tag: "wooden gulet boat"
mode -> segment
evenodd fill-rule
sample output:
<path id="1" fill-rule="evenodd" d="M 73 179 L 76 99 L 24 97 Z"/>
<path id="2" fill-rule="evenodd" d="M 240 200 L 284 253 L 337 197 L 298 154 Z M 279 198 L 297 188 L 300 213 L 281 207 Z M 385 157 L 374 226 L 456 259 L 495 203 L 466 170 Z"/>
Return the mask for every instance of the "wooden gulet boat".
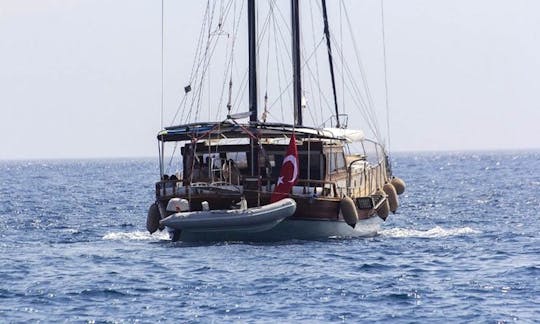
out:
<path id="1" fill-rule="evenodd" d="M 292 0 L 294 103 L 294 124 L 262 122 L 258 119 L 256 86 L 255 1 L 248 0 L 249 49 L 249 114 L 230 114 L 224 120 L 216 122 L 197 122 L 167 127 L 158 133 L 160 164 L 160 180 L 155 184 L 156 201 L 150 207 L 147 219 L 147 229 L 152 233 L 167 228 L 173 241 L 202 241 L 241 240 L 258 241 L 339 237 L 371 236 L 376 234 L 382 221 L 398 208 L 398 195 L 404 191 L 405 186 L 403 180 L 393 177 L 386 150 L 382 145 L 365 137 L 362 131 L 345 129 L 336 106 L 336 128 L 305 126 L 302 122 L 298 12 L 298 0 Z M 178 174 L 166 175 L 166 143 L 180 148 L 182 170 Z M 361 143 L 364 152 L 350 153 L 347 148 L 349 143 Z M 330 62 L 332 62 L 328 26 L 325 26 Z M 324 18 L 326 24 L 326 4 L 323 0 Z M 244 117 L 249 117 L 249 122 L 240 122 Z M 368 156 L 368 152 L 375 152 L 375 156 Z"/>

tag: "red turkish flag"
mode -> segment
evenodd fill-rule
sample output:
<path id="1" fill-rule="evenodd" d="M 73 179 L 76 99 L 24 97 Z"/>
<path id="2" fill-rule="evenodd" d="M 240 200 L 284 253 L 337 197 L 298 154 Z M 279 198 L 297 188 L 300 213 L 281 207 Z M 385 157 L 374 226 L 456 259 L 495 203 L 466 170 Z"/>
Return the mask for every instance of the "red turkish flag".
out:
<path id="1" fill-rule="evenodd" d="M 293 132 L 284 160 L 281 167 L 280 175 L 279 177 L 270 201 L 272 203 L 280 200 L 287 197 L 292 188 L 296 183 L 298 179 L 299 171 L 299 166 L 297 149 L 295 136 Z"/>

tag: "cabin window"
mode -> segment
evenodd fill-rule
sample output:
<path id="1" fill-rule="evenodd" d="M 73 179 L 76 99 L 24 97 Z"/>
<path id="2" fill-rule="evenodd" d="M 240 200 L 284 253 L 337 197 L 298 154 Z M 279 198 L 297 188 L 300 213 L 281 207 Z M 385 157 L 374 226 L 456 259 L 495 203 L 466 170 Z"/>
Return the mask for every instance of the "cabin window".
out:
<path id="1" fill-rule="evenodd" d="M 335 172 L 336 170 L 335 155 L 337 154 L 333 153 L 330 153 L 328 157 L 329 169 L 331 173 Z"/>
<path id="2" fill-rule="evenodd" d="M 324 164 L 321 158 L 321 154 L 317 153 L 311 153 L 308 160 L 308 154 L 303 152 L 299 153 L 299 170 L 300 168 L 299 178 L 301 179 L 322 180 L 323 178 L 323 173 L 322 171 Z M 308 175 L 308 169 L 309 171 L 309 178 Z"/>
<path id="3" fill-rule="evenodd" d="M 271 167 L 274 168 L 276 166 L 275 161 L 275 155 L 273 154 L 269 154 L 268 157 L 268 161 Z M 263 165 L 265 164 L 264 158 L 263 156 L 263 162 L 260 164 Z"/>
<path id="4" fill-rule="evenodd" d="M 271 176 L 272 178 L 276 178 L 279 177 L 281 171 L 281 167 L 284 159 L 284 155 L 280 154 L 270 154 L 269 156 L 270 164 L 272 165 Z"/>
<path id="5" fill-rule="evenodd" d="M 215 162 L 220 160 L 220 155 L 221 154 L 217 153 L 206 154 L 208 153 L 196 156 L 196 164 L 200 165 L 200 166 L 208 168 L 212 163 L 213 162 L 214 164 L 218 162 Z"/>
<path id="6" fill-rule="evenodd" d="M 309 160 L 307 152 L 299 152 L 299 157 L 298 155 L 299 163 L 298 167 L 299 169 L 298 179 L 303 179 L 322 180 L 324 177 L 324 156 L 317 152 L 311 154 Z M 282 164 L 284 159 L 284 155 L 275 153 L 268 155 L 269 160 L 271 168 L 271 177 L 275 178 L 279 177 L 281 170 Z"/>
<path id="7" fill-rule="evenodd" d="M 240 171 L 248 169 L 247 154 L 246 152 L 227 152 L 226 155 L 227 160 L 232 160 L 234 161 L 236 166 Z"/>
<path id="8" fill-rule="evenodd" d="M 332 173 L 336 172 L 339 170 L 345 169 L 346 166 L 345 159 L 343 152 L 333 152 L 328 154 L 329 172 Z"/>
<path id="9" fill-rule="evenodd" d="M 338 170 L 343 169 L 346 167 L 345 162 L 345 158 L 343 153 L 342 152 L 338 152 L 337 154 L 336 152 L 336 169 Z"/>

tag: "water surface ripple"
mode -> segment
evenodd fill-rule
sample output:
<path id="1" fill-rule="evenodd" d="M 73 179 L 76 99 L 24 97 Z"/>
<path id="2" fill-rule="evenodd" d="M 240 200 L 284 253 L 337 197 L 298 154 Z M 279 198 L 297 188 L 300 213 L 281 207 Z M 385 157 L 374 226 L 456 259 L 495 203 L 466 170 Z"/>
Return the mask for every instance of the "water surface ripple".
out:
<path id="1" fill-rule="evenodd" d="M 394 173 L 406 179 L 408 187 L 398 214 L 390 216 L 379 236 L 363 239 L 328 238 L 324 240 L 269 243 L 226 242 L 209 244 L 170 243 L 164 233 L 151 236 L 144 231 L 146 211 L 153 198 L 153 186 L 158 171 L 154 160 L 12 161 L 0 162 L 0 319 L 7 322 L 45 321 L 168 322 L 365 322 L 369 321 L 416 322 L 440 321 L 465 322 L 533 322 L 540 318 L 540 158 L 540 152 L 498 152 L 494 153 L 449 153 L 397 154 L 394 158 Z"/>

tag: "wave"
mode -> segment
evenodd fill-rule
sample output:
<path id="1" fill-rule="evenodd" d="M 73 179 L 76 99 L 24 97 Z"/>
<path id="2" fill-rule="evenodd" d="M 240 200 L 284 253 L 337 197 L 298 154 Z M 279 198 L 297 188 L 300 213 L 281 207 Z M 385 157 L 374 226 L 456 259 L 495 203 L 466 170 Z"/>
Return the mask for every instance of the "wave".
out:
<path id="1" fill-rule="evenodd" d="M 464 235 L 471 234 L 478 234 L 482 232 L 473 229 L 469 227 L 456 228 L 450 229 L 445 229 L 439 226 L 437 226 L 431 229 L 423 231 L 424 230 L 419 230 L 400 228 L 396 228 L 384 230 L 380 232 L 380 234 L 389 237 L 401 238 L 406 237 L 431 238 L 435 238 Z"/>
<path id="2" fill-rule="evenodd" d="M 110 232 L 103 236 L 102 240 L 134 240 L 138 241 L 147 240 L 169 240 L 168 232 L 164 231 L 155 233 L 151 235 L 147 232 L 143 231 L 137 231 L 133 232 Z"/>
<path id="3" fill-rule="evenodd" d="M 481 232 L 468 227 L 449 229 L 445 229 L 439 226 L 433 228 L 425 231 L 412 229 L 400 228 L 394 228 L 380 231 L 379 234 L 388 237 L 401 238 L 408 237 L 429 238 L 433 238 L 455 236 L 471 234 L 477 234 Z M 169 240 L 169 234 L 165 231 L 157 232 L 152 235 L 145 231 L 136 231 L 132 232 L 110 232 L 103 236 L 102 240 L 126 240 L 139 241 L 150 240 L 154 241 Z"/>

